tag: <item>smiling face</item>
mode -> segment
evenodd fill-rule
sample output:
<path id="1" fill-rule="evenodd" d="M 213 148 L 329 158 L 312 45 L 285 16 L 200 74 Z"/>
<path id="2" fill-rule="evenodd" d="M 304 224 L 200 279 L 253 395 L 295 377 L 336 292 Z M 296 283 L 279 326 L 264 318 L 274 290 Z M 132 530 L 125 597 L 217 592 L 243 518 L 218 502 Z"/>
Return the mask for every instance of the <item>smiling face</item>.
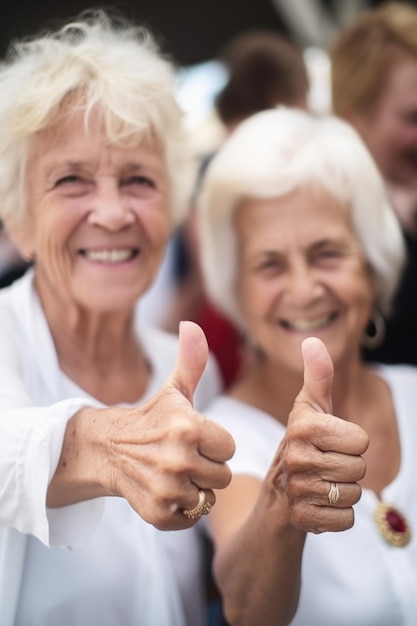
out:
<path id="1" fill-rule="evenodd" d="M 86 135 L 83 123 L 83 114 L 79 112 L 65 117 L 36 136 L 30 145 L 27 172 L 27 194 L 30 223 L 18 239 L 27 255 L 33 254 L 36 260 L 36 283 L 43 300 L 51 299 L 63 307 L 77 306 L 84 309 L 105 312 L 129 309 L 153 282 L 163 256 L 169 233 L 169 224 L 167 204 L 167 174 L 162 151 L 156 143 L 142 142 L 135 147 L 124 148 L 108 144 L 104 137 Z"/>
<path id="2" fill-rule="evenodd" d="M 365 115 L 356 115 L 351 120 L 363 137 L 374 157 L 384 177 L 392 183 L 410 185 L 416 185 L 417 177 L 417 57 L 395 50 L 395 61 L 389 71 L 384 89 L 378 99 L 376 109 Z"/>
<path id="3" fill-rule="evenodd" d="M 324 190 L 303 187 L 283 197 L 270 199 L 246 199 L 238 208 L 235 214 L 238 250 L 238 268 L 237 293 L 250 341 L 262 350 L 268 360 L 290 371 L 302 372 L 301 341 L 308 336 L 317 336 L 324 341 L 335 364 L 351 357 L 357 358 L 359 344 L 372 310 L 374 291 L 370 272 L 361 252 L 361 247 L 351 227 L 349 213 L 342 205 Z"/>

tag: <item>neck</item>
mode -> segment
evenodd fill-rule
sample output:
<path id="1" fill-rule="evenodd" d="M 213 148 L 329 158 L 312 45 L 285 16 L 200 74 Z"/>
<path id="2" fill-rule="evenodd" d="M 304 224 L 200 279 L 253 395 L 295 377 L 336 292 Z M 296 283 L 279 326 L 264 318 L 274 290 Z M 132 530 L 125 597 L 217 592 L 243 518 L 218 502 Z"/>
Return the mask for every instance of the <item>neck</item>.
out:
<path id="1" fill-rule="evenodd" d="M 268 413 L 284 425 L 286 425 L 289 413 L 292 409 L 295 399 L 303 386 L 303 375 L 302 371 L 284 369 L 280 364 L 265 359 L 255 361 L 247 373 L 230 389 L 230 395 L 250 404 Z M 333 414 L 350 421 L 360 422 L 360 416 L 363 412 L 363 402 L 368 394 L 367 390 L 370 382 L 371 371 L 357 358 L 350 357 L 349 363 L 339 363 L 335 369 L 335 375 L 332 392 Z"/>
<path id="2" fill-rule="evenodd" d="M 138 401 L 146 390 L 149 381 L 150 369 L 146 356 L 135 334 L 133 310 L 107 313 L 91 311 L 75 305 L 67 306 L 65 312 L 51 299 L 43 300 L 40 293 L 41 300 L 55 347 L 60 368 L 71 380 L 98 400 L 106 404 L 131 403 Z"/>

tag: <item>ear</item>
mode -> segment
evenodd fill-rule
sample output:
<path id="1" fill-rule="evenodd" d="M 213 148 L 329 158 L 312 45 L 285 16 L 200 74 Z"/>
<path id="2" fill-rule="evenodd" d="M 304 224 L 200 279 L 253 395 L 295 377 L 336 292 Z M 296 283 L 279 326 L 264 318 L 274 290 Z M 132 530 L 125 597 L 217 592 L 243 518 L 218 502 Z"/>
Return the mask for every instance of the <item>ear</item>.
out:
<path id="1" fill-rule="evenodd" d="M 23 259 L 30 261 L 34 260 L 35 254 L 35 228 L 30 217 L 26 217 L 23 224 L 17 225 L 11 225 L 6 222 L 5 226 L 7 233 L 19 252 Z"/>

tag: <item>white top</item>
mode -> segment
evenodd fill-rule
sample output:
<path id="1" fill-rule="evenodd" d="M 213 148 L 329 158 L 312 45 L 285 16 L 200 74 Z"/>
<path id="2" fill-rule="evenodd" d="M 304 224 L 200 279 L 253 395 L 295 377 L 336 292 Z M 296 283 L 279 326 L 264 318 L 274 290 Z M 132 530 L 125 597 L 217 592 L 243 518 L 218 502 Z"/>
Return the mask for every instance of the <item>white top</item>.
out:
<path id="1" fill-rule="evenodd" d="M 92 624 L 103 626 L 203 626 L 205 619 L 201 530 L 195 527 L 186 531 L 162 532 L 145 523 L 122 498 L 102 498 L 58 509 L 45 509 L 47 487 L 58 463 L 67 420 L 82 406 L 103 406 L 80 388 L 60 370 L 52 339 L 33 285 L 33 273 L 31 269 L 24 277 L 0 292 L 0 614 L 1 626 L 84 626 Z M 152 380 L 142 402 L 156 393 L 174 368 L 179 339 L 160 330 L 136 328 L 152 366 Z M 195 406 L 200 409 L 220 391 L 220 377 L 214 361 L 210 361 L 195 395 Z"/>
<path id="2" fill-rule="evenodd" d="M 401 463 L 400 470 L 394 481 L 383 490 L 382 499 L 402 511 L 408 519 L 413 536 L 409 544 L 401 548 L 391 546 L 382 538 L 373 519 L 378 500 L 374 492 L 364 489 L 360 500 L 355 507 L 355 523 L 352 529 L 339 533 L 307 534 L 302 565 L 302 587 L 298 610 L 291 626 L 417 626 L 417 505 L 416 488 L 417 482 L 417 420 L 416 415 L 417 393 L 417 368 L 409 366 L 378 366 L 378 371 L 390 387 L 397 418 L 401 449 Z M 285 431 L 284 427 L 268 414 L 233 399 L 221 396 L 204 413 L 223 425 L 235 438 L 236 452 L 229 464 L 234 474 L 247 474 L 263 480 Z"/>

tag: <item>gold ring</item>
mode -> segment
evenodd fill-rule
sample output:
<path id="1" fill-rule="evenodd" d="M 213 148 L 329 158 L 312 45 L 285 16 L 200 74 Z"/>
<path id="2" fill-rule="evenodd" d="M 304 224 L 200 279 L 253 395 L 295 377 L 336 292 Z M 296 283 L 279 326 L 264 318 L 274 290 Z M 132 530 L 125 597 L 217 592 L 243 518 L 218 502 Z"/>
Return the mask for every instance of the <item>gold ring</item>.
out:
<path id="1" fill-rule="evenodd" d="M 339 502 L 340 496 L 339 488 L 337 483 L 335 482 L 330 482 L 330 488 L 328 494 L 328 499 L 330 506 L 335 506 Z"/>
<path id="2" fill-rule="evenodd" d="M 201 517 L 202 515 L 206 515 L 210 512 L 211 508 L 211 504 L 206 501 L 206 496 L 205 491 L 199 489 L 199 501 L 196 507 L 192 509 L 182 509 L 183 515 L 190 519 L 195 519 Z"/>

